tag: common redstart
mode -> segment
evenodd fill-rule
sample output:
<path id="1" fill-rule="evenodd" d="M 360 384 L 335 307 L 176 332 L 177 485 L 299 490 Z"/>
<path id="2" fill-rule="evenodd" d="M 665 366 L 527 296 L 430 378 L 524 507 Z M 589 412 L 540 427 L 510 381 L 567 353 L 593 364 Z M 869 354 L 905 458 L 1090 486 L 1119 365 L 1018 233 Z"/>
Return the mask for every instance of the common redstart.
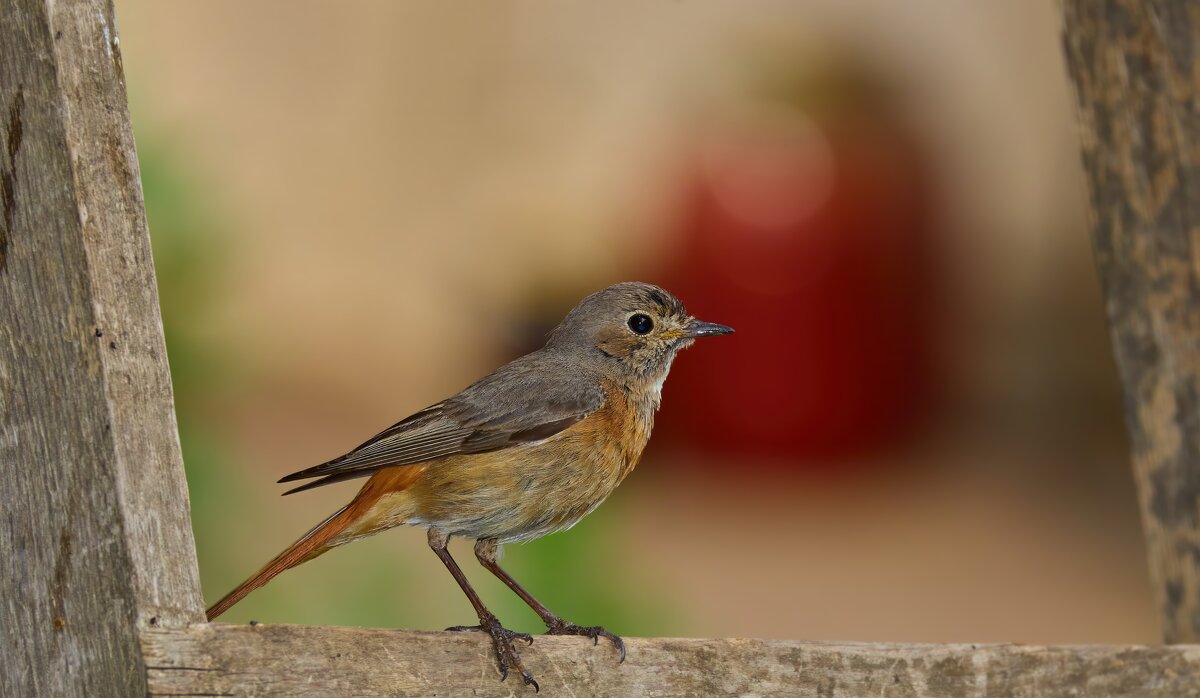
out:
<path id="1" fill-rule="evenodd" d="M 452 535 L 475 540 L 475 557 L 538 614 L 552 635 L 575 635 L 612 640 L 623 662 L 626 652 L 621 638 L 599 626 L 583 627 L 566 621 L 547 609 L 496 563 L 503 543 L 532 540 L 572 526 L 602 503 L 635 466 L 649 438 L 664 383 L 675 356 L 697 338 L 731 333 L 733 328 L 694 319 L 676 297 L 654 285 L 626 281 L 592 294 L 579 303 L 549 335 L 544 346 L 503 366 L 452 397 L 428 407 L 391 426 L 343 456 L 281 478 L 280 482 L 312 480 L 284 494 L 360 477 L 370 477 L 352 501 L 310 531 L 206 611 L 210 621 L 285 570 L 312 559 L 334 547 L 403 524 L 428 528 L 428 543 L 459 584 L 477 613 L 479 625 L 450 628 L 490 634 L 503 681 L 511 667 L 520 672 L 526 684 L 539 688 L 513 645 L 514 638 L 532 642 L 530 635 L 507 630 L 484 605 L 446 548 Z"/>

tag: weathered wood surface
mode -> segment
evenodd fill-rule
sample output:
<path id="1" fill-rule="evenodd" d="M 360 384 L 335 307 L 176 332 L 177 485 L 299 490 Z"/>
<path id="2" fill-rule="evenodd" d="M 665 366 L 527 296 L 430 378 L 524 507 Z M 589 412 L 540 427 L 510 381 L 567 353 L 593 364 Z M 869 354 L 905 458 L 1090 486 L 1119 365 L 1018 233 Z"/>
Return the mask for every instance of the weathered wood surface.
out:
<path id="1" fill-rule="evenodd" d="M 1170 642 L 1194 642 L 1200 639 L 1200 5 L 1194 0 L 1065 0 L 1064 41 L 1068 67 L 1077 92 L 1084 164 L 1090 191 L 1094 247 L 1126 399 L 1126 418 L 1132 441 L 1133 466 L 1141 502 L 1142 518 L 1165 638 Z"/>
<path id="2" fill-rule="evenodd" d="M 789 641 L 627 638 L 628 660 L 619 665 L 613 647 L 573 637 L 539 637 L 521 653 L 547 696 L 722 696 L 726 695 L 849 696 L 1200 696 L 1200 647 L 1046 647 L 1011 645 L 914 645 L 844 644 Z M 142 634 L 153 695 L 281 695 L 336 696 L 535 695 L 514 676 L 500 684 L 488 638 L 475 634 L 416 632 L 394 630 L 300 626 L 239 626 L 216 624 L 185 629 L 150 629 Z"/>
<path id="3" fill-rule="evenodd" d="M 197 569 L 138 172 L 126 106 L 119 46 L 111 2 L 99 0 L 6 0 L 0 4 L 0 567 L 0 695 L 134 695 L 147 689 L 138 636 L 138 625 L 178 626 L 202 620 Z"/>

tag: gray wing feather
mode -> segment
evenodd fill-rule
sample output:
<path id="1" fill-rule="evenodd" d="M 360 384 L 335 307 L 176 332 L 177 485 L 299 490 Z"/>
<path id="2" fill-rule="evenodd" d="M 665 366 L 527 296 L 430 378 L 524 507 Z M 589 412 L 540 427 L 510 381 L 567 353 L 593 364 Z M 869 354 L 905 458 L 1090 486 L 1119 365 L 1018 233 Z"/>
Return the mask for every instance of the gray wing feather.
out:
<path id="1" fill-rule="evenodd" d="M 374 473 L 379 468 L 418 463 L 456 454 L 489 452 L 547 438 L 569 427 L 601 407 L 605 398 L 600 382 L 556 356 L 535 352 L 506 365 L 453 397 L 422 410 L 379 433 L 349 453 L 319 465 L 287 475 L 280 482 L 321 478 L 284 494 Z"/>

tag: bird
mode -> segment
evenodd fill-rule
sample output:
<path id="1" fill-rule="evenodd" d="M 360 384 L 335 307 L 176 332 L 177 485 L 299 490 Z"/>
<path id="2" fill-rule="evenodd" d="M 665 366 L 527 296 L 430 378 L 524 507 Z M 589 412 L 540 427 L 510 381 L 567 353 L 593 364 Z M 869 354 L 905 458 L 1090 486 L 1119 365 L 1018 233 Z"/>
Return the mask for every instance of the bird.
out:
<path id="1" fill-rule="evenodd" d="M 447 549 L 454 536 L 475 541 L 474 552 L 480 564 L 503 582 L 543 620 L 550 635 L 574 635 L 611 641 L 625 661 L 624 640 L 600 626 L 580 626 L 562 619 L 537 600 L 498 564 L 503 544 L 530 541 L 571 527 L 598 507 L 634 469 L 650 437 L 664 382 L 678 353 L 700 338 L 733 333 L 728 326 L 697 320 L 674 295 L 654 284 L 624 281 L 593 293 L 580 301 L 548 335 L 543 346 L 504 365 L 453 396 L 414 413 L 341 456 L 280 478 L 279 483 L 307 480 L 284 495 L 357 478 L 368 478 L 352 500 L 313 528 L 205 612 L 210 621 L 285 570 L 311 560 L 333 548 L 400 525 L 426 527 L 428 543 L 472 604 L 479 624 L 447 629 L 482 632 L 490 636 L 502 682 L 514 668 L 536 692 L 540 687 L 518 653 L 514 641 L 534 642 L 530 635 L 509 630 L 488 610 Z"/>

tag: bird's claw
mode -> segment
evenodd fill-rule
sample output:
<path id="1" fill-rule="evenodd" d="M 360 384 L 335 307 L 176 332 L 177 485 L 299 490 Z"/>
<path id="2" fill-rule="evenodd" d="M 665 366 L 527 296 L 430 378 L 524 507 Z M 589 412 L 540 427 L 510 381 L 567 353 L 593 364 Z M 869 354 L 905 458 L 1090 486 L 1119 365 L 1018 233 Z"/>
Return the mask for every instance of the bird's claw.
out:
<path id="1" fill-rule="evenodd" d="M 499 631 L 509 639 L 517 639 L 526 641 L 530 646 L 533 642 L 533 637 L 529 634 L 509 630 L 500 626 L 497 620 L 497 626 L 499 627 Z M 462 632 L 466 631 L 475 632 L 485 632 L 492 633 L 491 629 L 483 627 L 479 625 L 471 626 L 454 626 L 446 628 L 445 631 L 450 632 Z"/>
<path id="2" fill-rule="evenodd" d="M 561 620 L 555 623 L 548 623 L 546 635 L 575 635 L 593 638 L 593 644 L 597 645 L 600 637 L 604 637 L 610 640 L 620 653 L 619 663 L 623 663 L 626 656 L 626 651 L 623 639 L 600 626 L 580 626 Z"/>
<path id="3" fill-rule="evenodd" d="M 481 619 L 480 625 L 470 626 L 455 626 L 445 629 L 449 631 L 466 631 L 485 632 L 491 636 L 502 683 L 507 679 L 510 667 L 517 669 L 520 673 L 525 684 L 533 687 L 536 692 L 540 692 L 540 686 L 533 676 L 525 667 L 519 654 L 513 645 L 512 640 L 525 640 L 530 646 L 533 642 L 533 638 L 530 634 L 513 631 L 503 627 L 495 617 Z"/>

